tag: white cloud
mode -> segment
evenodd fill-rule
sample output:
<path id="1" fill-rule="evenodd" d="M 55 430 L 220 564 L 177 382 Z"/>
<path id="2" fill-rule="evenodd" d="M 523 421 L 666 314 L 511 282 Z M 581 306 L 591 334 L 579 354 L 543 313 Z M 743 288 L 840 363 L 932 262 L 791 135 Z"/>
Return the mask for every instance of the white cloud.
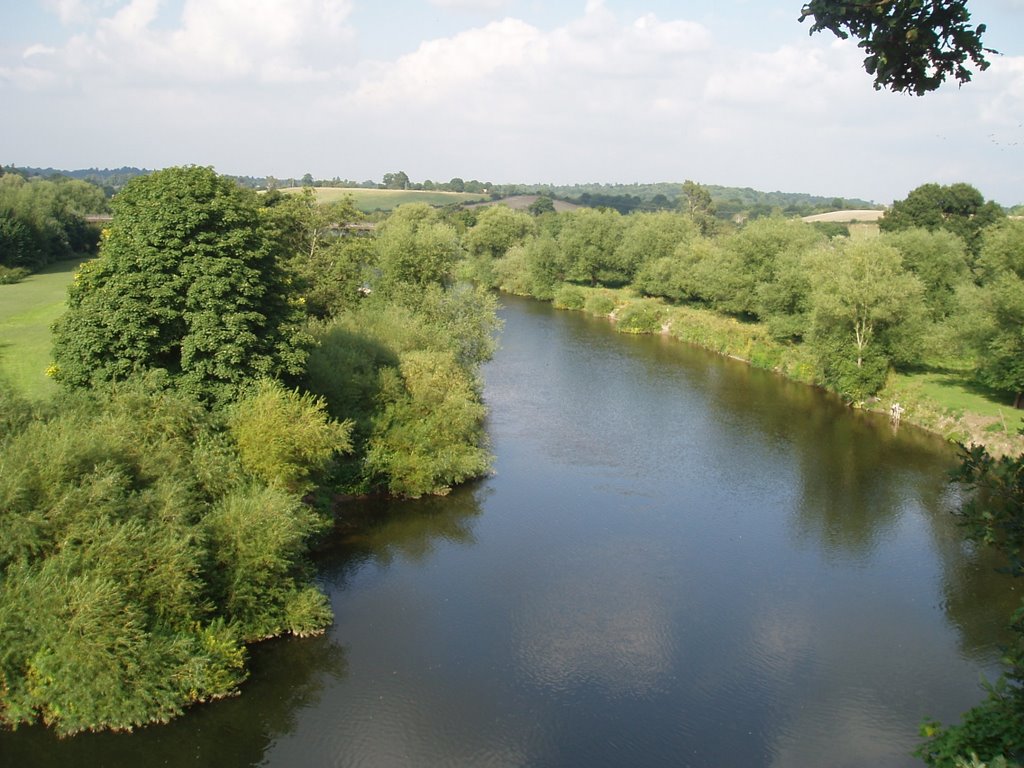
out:
<path id="1" fill-rule="evenodd" d="M 47 8 L 56 13 L 62 24 L 68 25 L 85 23 L 91 21 L 106 9 L 116 6 L 121 0 L 43 0 L 43 5 Z"/>
<path id="2" fill-rule="evenodd" d="M 673 18 L 655 16 L 647 5 L 574 0 L 575 16 L 533 1 L 512 3 L 518 17 L 491 17 L 504 3 L 487 0 L 398 0 L 385 11 L 348 0 L 42 0 L 70 29 L 44 38 L 24 33 L 0 52 L 0 90 L 12 110 L 37 116 L 38 123 L 9 124 L 0 141 L 6 147 L 34 146 L 39 165 L 57 164 L 56 151 L 77 152 L 85 165 L 99 162 L 96 147 L 103 146 L 103 161 L 153 166 L 194 160 L 241 172 L 378 178 L 384 171 L 402 167 L 415 179 L 459 176 L 504 181 L 634 181 L 674 179 L 892 200 L 926 180 L 971 182 L 1000 202 L 1019 203 L 1024 113 L 1024 57 L 1011 54 L 993 57 L 991 68 L 961 90 L 951 85 L 921 99 L 873 90 L 856 44 L 808 34 L 795 20 L 753 40 L 738 33 L 737 13 L 750 13 L 749 0 L 694 4 Z M 60 133 L 68 113 L 90 126 L 89 142 Z M 403 8 L 423 31 L 395 37 L 394 18 Z M 467 26 L 441 8 L 484 12 L 490 22 Z M 355 26 L 363 50 L 402 50 L 375 60 L 359 56 Z M 241 121 L 261 128 L 250 140 L 237 130 Z"/>
<path id="3" fill-rule="evenodd" d="M 249 81 L 275 83 L 324 79 L 348 58 L 355 37 L 347 22 L 353 0 L 184 0 L 176 25 L 156 24 L 163 8 L 160 0 L 129 0 L 111 14 L 94 20 L 87 31 L 74 35 L 62 49 L 56 51 L 54 67 L 66 67 L 68 76 L 103 82 L 105 88 L 120 82 L 129 84 L 182 82 L 205 83 Z M 107 3 L 60 0 L 56 7 L 62 19 L 80 21 L 111 5 Z"/>
<path id="4" fill-rule="evenodd" d="M 34 56 L 44 56 L 56 53 L 56 49 L 50 46 L 39 44 L 34 44 L 25 49 L 22 55 L 23 59 L 28 59 Z"/>
<path id="5" fill-rule="evenodd" d="M 515 68 L 525 72 L 542 65 L 548 57 L 547 44 L 539 30 L 519 20 L 507 19 L 476 29 L 469 30 L 450 38 L 424 42 L 414 53 L 403 56 L 394 62 L 377 64 L 355 93 L 357 101 L 363 103 L 404 105 L 411 101 L 430 103 L 458 92 L 462 94 L 467 87 L 487 81 L 497 71 Z"/>
<path id="6" fill-rule="evenodd" d="M 441 8 L 462 10 L 487 11 L 493 11 L 498 10 L 509 5 L 509 0 L 429 0 L 430 4 Z"/>

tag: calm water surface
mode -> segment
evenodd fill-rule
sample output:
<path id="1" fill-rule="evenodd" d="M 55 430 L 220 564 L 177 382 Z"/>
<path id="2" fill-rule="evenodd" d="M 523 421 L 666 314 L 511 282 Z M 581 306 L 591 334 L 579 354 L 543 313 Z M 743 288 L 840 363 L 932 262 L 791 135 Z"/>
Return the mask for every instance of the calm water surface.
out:
<path id="1" fill-rule="evenodd" d="M 605 322 L 505 297 L 503 346 L 485 372 L 496 474 L 439 500 L 370 504 L 358 511 L 377 521 L 344 538 L 323 558 L 321 575 L 337 619 L 326 637 L 267 643 L 253 651 L 253 675 L 241 697 L 197 709 L 173 724 L 128 735 L 97 734 L 59 742 L 38 728 L 0 736 L 0 762 L 11 765 L 332 766 L 911 766 L 921 718 L 953 719 L 982 697 L 978 675 L 996 673 L 1003 627 L 1018 597 L 990 562 L 964 546 L 948 512 L 955 501 L 943 478 L 953 459 L 949 448 L 927 435 L 844 409 L 820 393 L 665 339 L 616 335 Z"/>

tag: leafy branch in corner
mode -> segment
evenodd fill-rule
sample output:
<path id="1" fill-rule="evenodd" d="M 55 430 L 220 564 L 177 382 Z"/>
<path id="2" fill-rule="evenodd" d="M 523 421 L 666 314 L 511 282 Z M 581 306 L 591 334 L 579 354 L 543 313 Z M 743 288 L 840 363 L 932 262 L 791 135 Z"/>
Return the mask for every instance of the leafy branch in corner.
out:
<path id="1" fill-rule="evenodd" d="M 827 29 L 843 40 L 852 36 L 860 40 L 859 45 L 867 54 L 864 60 L 865 70 L 875 78 L 874 88 L 922 95 L 936 89 L 950 76 L 962 85 L 972 79 L 971 64 L 982 72 L 990 66 L 985 54 L 998 54 L 995 50 L 984 47 L 982 39 L 987 27 L 983 24 L 972 26 L 966 0 L 849 0 L 839 3 L 829 0 L 811 0 L 802 7 L 800 21 L 812 16 L 811 34 Z"/>

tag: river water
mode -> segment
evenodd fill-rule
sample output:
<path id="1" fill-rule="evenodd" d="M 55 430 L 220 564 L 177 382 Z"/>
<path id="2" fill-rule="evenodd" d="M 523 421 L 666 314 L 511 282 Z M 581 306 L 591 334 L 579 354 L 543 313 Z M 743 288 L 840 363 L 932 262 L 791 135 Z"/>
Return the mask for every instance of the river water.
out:
<path id="1" fill-rule="evenodd" d="M 357 524 L 321 560 L 321 577 L 337 619 L 326 637 L 268 642 L 253 650 L 253 675 L 238 698 L 197 708 L 176 722 L 127 735 L 91 734 L 60 742 L 38 727 L 0 736 L 0 763 L 15 766 L 538 766 L 872 766 L 913 766 L 918 725 L 925 716 L 950 721 L 983 697 L 978 676 L 995 674 L 1006 622 L 1017 601 L 1013 583 L 993 571 L 997 563 L 964 545 L 949 512 L 957 499 L 944 479 L 954 455 L 941 441 L 905 426 L 896 431 L 883 419 L 851 411 L 819 392 L 664 338 L 618 336 L 605 321 L 506 296 L 502 348 L 484 371 L 495 474 L 445 497 L 411 502 L 372 502 L 353 510 Z"/>

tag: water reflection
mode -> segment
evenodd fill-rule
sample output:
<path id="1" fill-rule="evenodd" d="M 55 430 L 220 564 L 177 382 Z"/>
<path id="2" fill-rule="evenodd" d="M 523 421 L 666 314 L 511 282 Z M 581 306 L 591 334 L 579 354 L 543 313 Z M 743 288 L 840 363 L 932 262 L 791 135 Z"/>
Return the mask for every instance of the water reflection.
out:
<path id="1" fill-rule="evenodd" d="M 660 546 L 643 539 L 617 541 L 576 547 L 565 553 L 565 569 L 536 593 L 531 591 L 515 609 L 513 621 L 515 645 L 523 673 L 531 682 L 550 693 L 566 692 L 577 686 L 590 686 L 602 690 L 607 697 L 648 696 L 664 686 L 666 675 L 672 670 L 679 640 L 672 616 L 679 608 L 679 593 L 660 580 L 661 566 L 674 555 L 665 542 Z"/>
<path id="2" fill-rule="evenodd" d="M 60 740 L 49 731 L 37 726 L 0 734 L 0 764 L 7 766 L 59 767 L 76 765 L 117 768 L 156 765 L 184 768 L 198 766 L 253 766 L 262 765 L 268 748 L 277 740 L 295 731 L 301 711 L 317 705 L 325 688 L 346 675 L 347 664 L 344 650 L 326 637 L 269 641 L 251 648 L 251 677 L 238 697 L 194 707 L 186 715 L 166 725 L 150 726 L 129 734 L 88 733 Z"/>
<path id="3" fill-rule="evenodd" d="M 961 500 L 947 473 L 956 462 L 955 449 L 934 435 L 906 424 L 896 429 L 883 415 L 851 410 L 830 395 L 737 362 L 692 349 L 683 352 L 674 340 L 654 338 L 645 350 L 642 342 L 637 357 L 644 365 L 646 376 L 656 377 L 671 369 L 685 379 L 687 388 L 698 388 L 708 394 L 705 406 L 718 427 L 736 432 L 735 444 L 755 442 L 795 467 L 800 490 L 787 523 L 795 544 L 834 563 L 869 565 L 880 547 L 891 546 L 902 526 L 921 529 L 929 541 L 920 547 L 934 553 L 941 570 L 941 608 L 957 632 L 963 656 L 989 665 L 1013 639 L 1008 620 L 1019 604 L 1021 592 L 1012 579 L 999 571 L 1004 564 L 996 551 L 967 544 L 953 514 Z M 899 556 L 918 559 L 923 553 L 902 551 Z M 687 357 L 706 357 L 699 365 L 687 364 Z"/>
<path id="4" fill-rule="evenodd" d="M 376 498 L 354 500 L 343 506 L 340 522 L 327 548 L 318 559 L 326 577 L 333 579 L 360 567 L 370 560 L 386 567 L 399 558 L 415 563 L 421 563 L 432 556 L 441 543 L 470 546 L 475 543 L 473 524 L 481 513 L 482 504 L 490 492 L 485 483 L 478 481 L 456 489 L 445 496 L 408 500 Z"/>

